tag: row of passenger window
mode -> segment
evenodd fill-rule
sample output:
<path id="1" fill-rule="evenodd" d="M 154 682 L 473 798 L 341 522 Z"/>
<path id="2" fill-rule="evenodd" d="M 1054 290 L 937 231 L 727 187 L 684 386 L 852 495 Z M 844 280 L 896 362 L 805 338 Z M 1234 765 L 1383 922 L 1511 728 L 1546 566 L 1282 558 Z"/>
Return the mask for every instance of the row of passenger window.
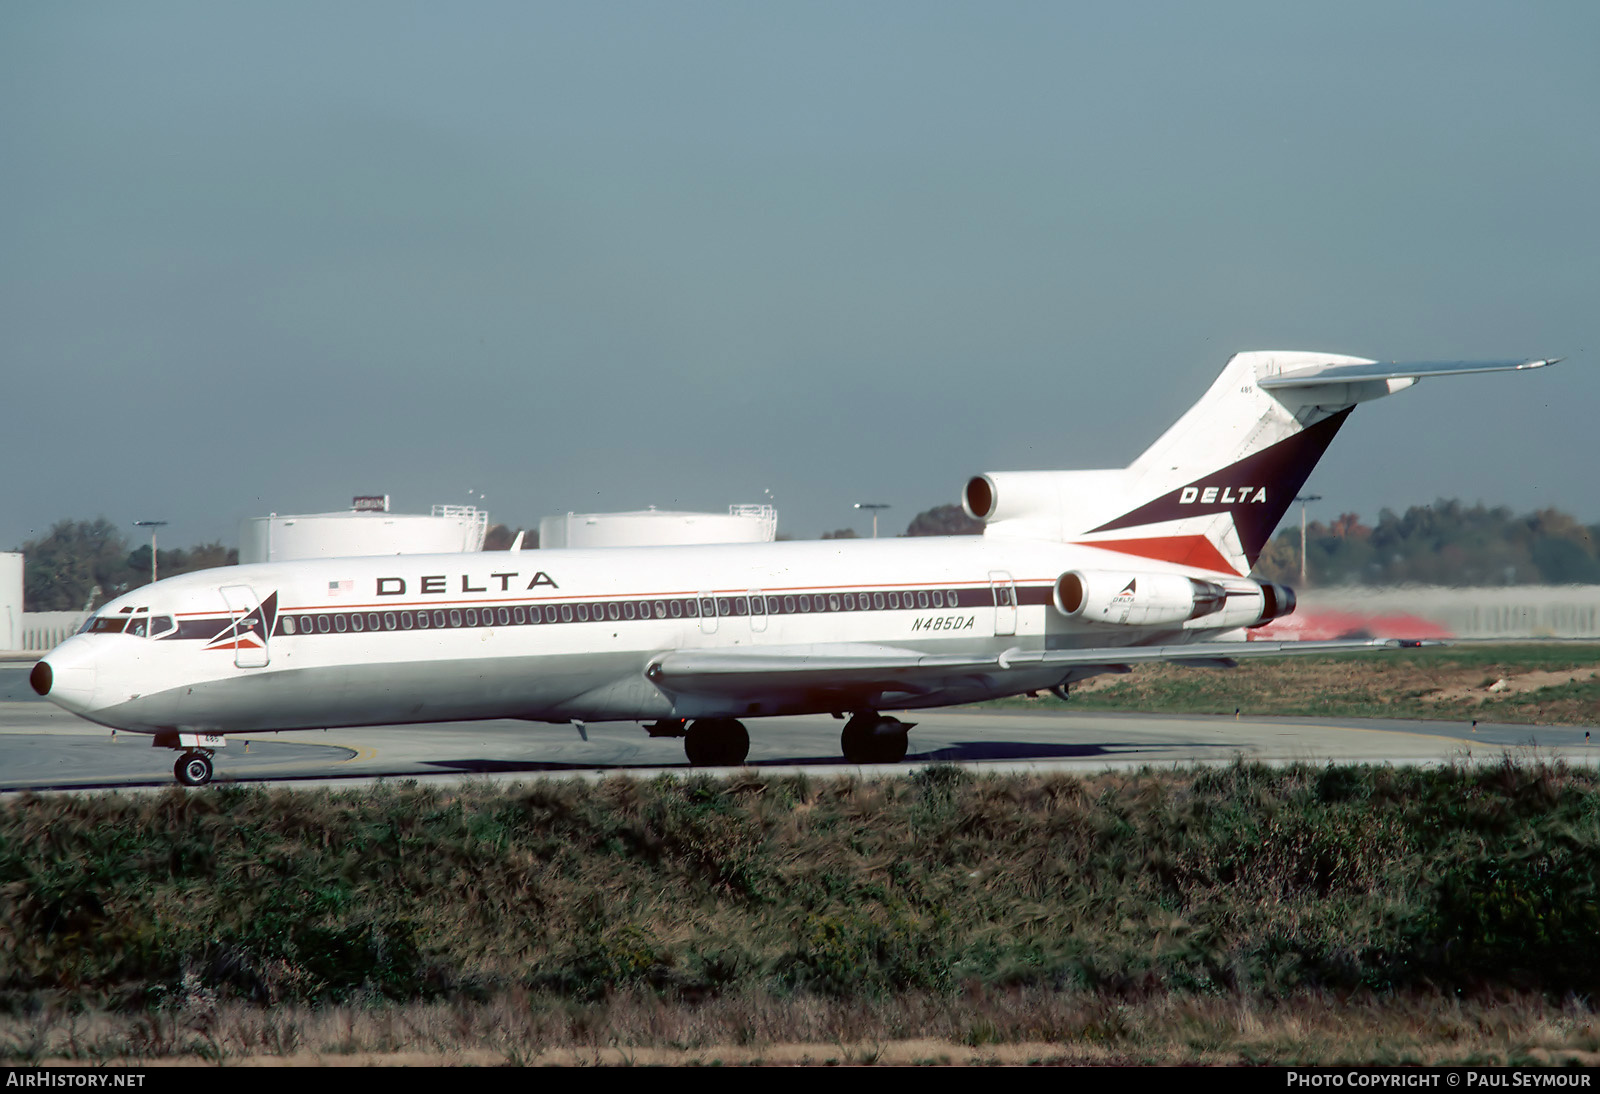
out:
<path id="1" fill-rule="evenodd" d="M 353 613 L 287 614 L 280 617 L 279 630 L 283 635 L 333 633 L 610 621 L 801 614 L 882 610 L 953 608 L 964 606 L 961 590 L 917 590 L 865 593 L 838 593 L 805 595 L 713 597 L 643 601 L 619 601 Z M 982 590 L 966 592 L 966 599 L 988 598 Z"/>

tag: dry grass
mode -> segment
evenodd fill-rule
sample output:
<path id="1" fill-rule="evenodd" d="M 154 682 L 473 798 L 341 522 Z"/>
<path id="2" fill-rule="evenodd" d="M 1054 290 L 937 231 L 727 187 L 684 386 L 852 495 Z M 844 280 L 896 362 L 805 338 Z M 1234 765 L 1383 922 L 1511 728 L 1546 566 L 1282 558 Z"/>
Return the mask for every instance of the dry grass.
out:
<path id="1" fill-rule="evenodd" d="M 1529 994 L 1469 1002 L 1434 994 L 1343 997 L 1314 993 L 1278 1000 L 1160 996 L 1136 1002 L 1086 994 L 1028 990 L 947 996 L 905 995 L 867 1005 L 819 997 L 727 997 L 692 1005 L 630 993 L 597 1005 L 520 994 L 480 1004 L 260 1008 L 238 1003 L 189 1005 L 156 1017 L 55 1013 L 0 1023 L 0 1055 L 19 1063 L 296 1065 L 445 1064 L 486 1065 L 677 1064 L 1070 1064 L 1273 1063 L 1277 1064 L 1600 1064 L 1600 1020 L 1587 1005 L 1571 999 L 1556 1004 Z"/>

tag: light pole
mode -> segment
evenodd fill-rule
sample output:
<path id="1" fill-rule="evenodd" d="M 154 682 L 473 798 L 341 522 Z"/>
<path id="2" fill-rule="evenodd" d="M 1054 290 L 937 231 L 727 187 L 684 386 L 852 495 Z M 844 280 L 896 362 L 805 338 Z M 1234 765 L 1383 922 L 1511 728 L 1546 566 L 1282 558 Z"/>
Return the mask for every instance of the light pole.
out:
<path id="1" fill-rule="evenodd" d="M 1321 495 L 1302 495 L 1295 498 L 1301 505 L 1300 583 L 1305 586 L 1306 580 L 1306 503 L 1321 500 Z"/>
<path id="2" fill-rule="evenodd" d="M 878 532 L 878 512 L 891 507 L 888 503 L 855 503 L 854 508 L 861 510 L 867 510 L 872 512 L 873 520 L 873 538 L 876 539 Z"/>
<path id="3" fill-rule="evenodd" d="M 151 562 L 151 583 L 155 583 L 157 579 L 157 528 L 168 525 L 166 521 L 134 521 L 134 525 L 140 527 L 148 527 L 151 531 L 151 538 L 152 553 Z"/>

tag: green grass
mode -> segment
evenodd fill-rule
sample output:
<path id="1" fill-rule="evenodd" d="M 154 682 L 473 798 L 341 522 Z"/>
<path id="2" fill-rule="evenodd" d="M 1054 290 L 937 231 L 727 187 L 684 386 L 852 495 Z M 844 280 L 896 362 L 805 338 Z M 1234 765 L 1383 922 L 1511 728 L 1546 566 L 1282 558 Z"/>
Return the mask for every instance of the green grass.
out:
<path id="1" fill-rule="evenodd" d="M 61 992 L 114 1009 L 153 1007 L 201 990 L 255 1002 L 482 998 L 509 988 L 593 1001 L 623 989 L 696 1000 L 735 990 L 875 999 L 897 991 L 955 992 L 967 986 L 1064 988 L 1113 993 L 1390 989 L 1440 981 L 1501 982 L 1557 992 L 1600 988 L 1598 878 L 1600 798 L 1591 773 L 1544 767 L 1419 771 L 1349 768 L 1275 770 L 1241 765 L 1224 771 L 1075 778 L 977 778 L 948 767 L 885 783 L 748 777 L 744 782 L 550 783 L 515 790 L 391 788 L 369 795 L 239 791 L 17 799 L 0 814 L 0 1007 L 18 1011 Z"/>
<path id="2" fill-rule="evenodd" d="M 1600 779 L 1594 772 L 1535 764 L 1414 770 L 1346 766 L 1274 768 L 1241 764 L 1228 768 L 1072 777 L 988 777 L 940 766 L 901 781 L 744 776 L 734 780 L 552 782 L 509 788 L 389 786 L 369 793 L 238 790 L 12 798 L 0 812 L 0 1057 L 37 1060 L 69 1030 L 98 1053 L 161 1056 L 294 1051 L 310 1039 L 351 1052 L 448 1042 L 518 1027 L 517 1059 L 548 1043 L 613 1043 L 620 1022 L 640 1044 L 762 1043 L 780 1039 L 917 1037 L 926 1028 L 975 1049 L 1057 1036 L 1118 1059 L 1229 1058 L 1244 1034 L 1224 1029 L 1248 1011 L 1252 1058 L 1333 1059 L 1340 1051 L 1292 1040 L 1303 1018 L 1272 1016 L 1326 999 L 1379 999 L 1383 1013 L 1441 1013 L 1435 999 L 1522 999 L 1542 1017 L 1600 988 Z M 339 1043 L 319 1015 L 364 1014 L 362 1033 Z M 1557 1041 L 1593 1036 L 1585 1016 Z"/>
<path id="3" fill-rule="evenodd" d="M 1090 690 L 1075 692 L 1066 705 L 1052 696 L 1001 700 L 1000 705 L 1013 708 L 1212 714 L 1323 717 L 1364 717 L 1451 720 L 1477 719 L 1522 724 L 1597 725 L 1600 721 L 1600 646 L 1530 644 L 1436 648 L 1314 657 L 1248 659 L 1231 670 L 1192 669 L 1169 665 L 1143 666 Z M 1494 694 L 1481 690 L 1493 681 L 1532 672 L 1573 674 L 1569 679 L 1529 693 Z M 1471 688 L 1473 694 L 1445 699 L 1446 692 Z"/>

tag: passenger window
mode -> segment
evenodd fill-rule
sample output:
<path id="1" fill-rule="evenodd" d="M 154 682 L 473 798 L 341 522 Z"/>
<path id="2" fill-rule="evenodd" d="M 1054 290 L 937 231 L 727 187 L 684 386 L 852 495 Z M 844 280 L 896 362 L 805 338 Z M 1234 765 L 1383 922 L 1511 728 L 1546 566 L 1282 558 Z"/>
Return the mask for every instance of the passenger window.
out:
<path id="1" fill-rule="evenodd" d="M 392 631 L 396 629 L 396 615 L 392 612 L 386 612 L 383 616 L 383 625 L 385 630 Z"/>
<path id="2" fill-rule="evenodd" d="M 357 632 L 363 631 L 364 627 L 364 619 L 360 613 L 353 613 L 350 619 L 350 624 L 352 629 Z"/>
<path id="3" fill-rule="evenodd" d="M 917 596 L 918 608 L 929 608 L 929 598 L 926 591 L 918 591 Z"/>
<path id="4" fill-rule="evenodd" d="M 477 613 L 475 609 L 466 609 L 464 612 L 465 624 L 469 627 L 473 627 L 477 626 Z"/>
<path id="5" fill-rule="evenodd" d="M 342 613 L 334 616 L 333 622 L 334 628 L 337 632 L 342 633 L 346 632 L 348 628 L 348 624 L 347 617 Z"/>
<path id="6" fill-rule="evenodd" d="M 806 595 L 802 595 L 798 597 L 799 612 L 804 613 L 808 613 L 811 609 L 810 597 Z"/>
<path id="7" fill-rule="evenodd" d="M 624 602 L 622 610 L 623 610 L 624 618 L 628 620 L 633 620 L 636 615 L 636 607 L 635 602 Z"/>
<path id="8" fill-rule="evenodd" d="M 747 615 L 749 612 L 749 604 L 747 598 L 742 597 L 738 597 L 733 600 L 734 612 L 735 615 Z"/>
<path id="9" fill-rule="evenodd" d="M 874 608 L 878 610 L 884 610 L 886 603 L 884 593 L 873 593 L 872 600 Z"/>
<path id="10" fill-rule="evenodd" d="M 933 590 L 930 595 L 931 602 L 933 607 L 942 607 L 944 604 L 944 595 L 942 591 L 938 590 Z"/>
<path id="11" fill-rule="evenodd" d="M 751 614 L 758 615 L 765 614 L 764 609 L 764 599 L 759 596 L 752 596 L 749 601 L 750 609 Z"/>
<path id="12" fill-rule="evenodd" d="M 679 600 L 673 600 L 669 602 L 669 611 L 672 618 L 680 618 L 683 611 L 683 602 Z"/>
<path id="13" fill-rule="evenodd" d="M 579 621 L 588 621 L 589 614 L 587 606 L 583 604 L 576 605 L 576 616 Z"/>
<path id="14" fill-rule="evenodd" d="M 699 614 L 699 602 L 694 599 L 685 600 L 684 610 L 687 617 L 692 618 L 697 618 Z"/>
<path id="15" fill-rule="evenodd" d="M 283 632 L 287 635 L 294 635 L 296 632 L 296 623 L 294 617 L 290 616 L 286 616 L 283 620 Z"/>
<path id="16" fill-rule="evenodd" d="M 766 598 L 766 608 L 767 614 L 778 614 L 781 610 L 781 602 L 779 598 L 775 596 L 770 596 Z"/>
<path id="17" fill-rule="evenodd" d="M 524 607 L 518 606 L 514 608 L 513 617 L 516 624 L 523 625 L 526 623 L 526 613 Z"/>
<path id="18" fill-rule="evenodd" d="M 843 595 L 842 602 L 844 610 L 849 611 L 854 611 L 856 606 L 854 594 L 847 593 Z"/>
<path id="19" fill-rule="evenodd" d="M 898 609 L 900 605 L 899 602 L 899 594 L 896 592 L 891 592 L 886 595 L 889 609 Z"/>
<path id="20" fill-rule="evenodd" d="M 452 628 L 459 628 L 462 624 L 462 616 L 460 610 L 449 610 L 449 623 Z"/>
<path id="21" fill-rule="evenodd" d="M 796 600 L 792 595 L 783 597 L 783 609 L 785 613 L 794 613 L 796 610 Z"/>
<path id="22" fill-rule="evenodd" d="M 702 615 L 709 618 L 716 616 L 716 605 L 714 600 L 710 598 L 700 598 L 700 610 Z"/>
<path id="23" fill-rule="evenodd" d="M 504 626 L 509 625 L 511 616 L 509 609 L 503 607 L 497 608 L 497 617 L 500 625 Z"/>
<path id="24" fill-rule="evenodd" d="M 656 618 L 661 619 L 667 616 L 666 601 L 656 601 L 654 608 Z"/>
<path id="25" fill-rule="evenodd" d="M 380 621 L 378 613 L 368 613 L 367 618 L 368 630 L 376 630 L 380 629 Z"/>
<path id="26" fill-rule="evenodd" d="M 836 611 L 840 610 L 841 604 L 839 596 L 835 594 L 830 594 L 828 598 L 828 606 L 830 611 Z"/>
<path id="27" fill-rule="evenodd" d="M 432 614 L 432 620 L 434 628 L 444 628 L 446 625 L 446 613 L 442 610 L 434 610 Z"/>
<path id="28" fill-rule="evenodd" d="M 560 609 L 562 622 L 572 622 L 573 618 L 572 606 L 563 604 Z"/>
<path id="29" fill-rule="evenodd" d="M 409 630 L 413 628 L 413 616 L 411 612 L 407 611 L 400 614 L 400 624 L 402 629 Z"/>
<path id="30" fill-rule="evenodd" d="M 621 613 L 620 606 L 617 602 L 612 602 L 607 605 L 607 614 L 611 620 L 615 621 L 621 618 Z"/>
<path id="31" fill-rule="evenodd" d="M 553 623 L 557 621 L 557 608 L 553 605 L 547 605 L 545 608 L 545 620 L 549 623 Z"/>
<path id="32" fill-rule="evenodd" d="M 324 614 L 317 617 L 317 630 L 321 633 L 328 633 L 331 629 L 331 621 L 328 615 Z"/>

